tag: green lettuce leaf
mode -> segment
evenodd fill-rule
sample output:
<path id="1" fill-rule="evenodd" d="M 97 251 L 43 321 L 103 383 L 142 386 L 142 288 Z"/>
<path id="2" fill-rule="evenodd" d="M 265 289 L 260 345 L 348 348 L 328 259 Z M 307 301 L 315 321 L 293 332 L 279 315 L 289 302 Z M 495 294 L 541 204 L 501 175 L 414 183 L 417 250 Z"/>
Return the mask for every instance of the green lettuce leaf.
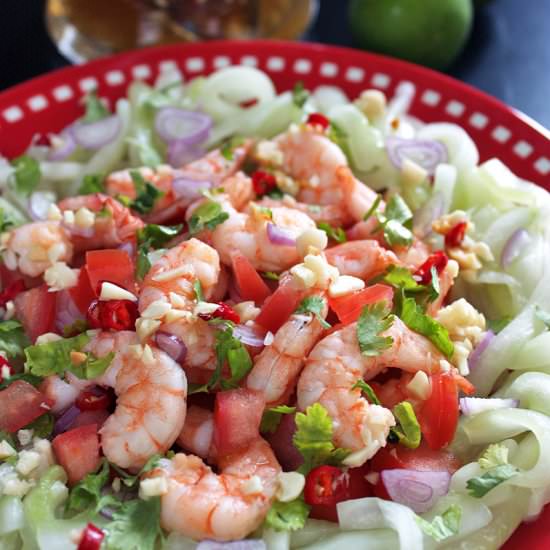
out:
<path id="1" fill-rule="evenodd" d="M 40 163 L 35 159 L 25 154 L 14 159 L 11 163 L 15 169 L 14 174 L 15 189 L 17 192 L 27 196 L 31 194 L 36 188 L 40 182 L 41 176 Z"/>
<path id="2" fill-rule="evenodd" d="M 431 522 L 429 522 L 419 516 L 414 517 L 417 523 L 424 533 L 434 539 L 435 541 L 440 542 L 458 533 L 462 516 L 462 508 L 454 503 L 440 515 L 436 516 Z"/>
<path id="3" fill-rule="evenodd" d="M 310 511 L 310 507 L 305 503 L 303 499 L 299 498 L 289 502 L 285 502 L 275 501 L 267 514 L 265 521 L 265 525 L 279 531 L 294 531 L 303 528 Z"/>

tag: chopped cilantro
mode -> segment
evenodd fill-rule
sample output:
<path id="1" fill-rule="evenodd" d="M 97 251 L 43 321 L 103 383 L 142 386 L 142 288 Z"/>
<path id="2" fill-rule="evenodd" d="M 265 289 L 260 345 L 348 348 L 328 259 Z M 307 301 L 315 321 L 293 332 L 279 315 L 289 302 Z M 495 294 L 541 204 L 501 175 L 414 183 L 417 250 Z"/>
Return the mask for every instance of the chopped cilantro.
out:
<path id="1" fill-rule="evenodd" d="M 130 203 L 129 207 L 141 214 L 146 214 L 152 210 L 156 201 L 164 194 L 148 181 L 145 180 L 139 171 L 135 170 L 131 170 L 130 175 L 132 179 L 136 193 L 136 198 Z"/>
<path id="2" fill-rule="evenodd" d="M 222 155 L 226 160 L 231 161 L 234 159 L 234 150 L 243 144 L 245 140 L 242 136 L 233 136 L 228 139 L 224 141 L 220 148 L 220 151 Z"/>
<path id="3" fill-rule="evenodd" d="M 304 83 L 301 81 L 297 81 L 294 86 L 292 92 L 292 100 L 295 106 L 302 108 L 306 102 L 309 97 L 309 93 L 304 87 Z"/>
<path id="4" fill-rule="evenodd" d="M 500 443 L 489 445 L 483 454 L 478 460 L 479 465 L 482 469 L 487 470 L 501 465 L 508 464 L 508 456 L 509 452 L 508 447 Z"/>
<path id="5" fill-rule="evenodd" d="M 24 355 L 24 348 L 28 346 L 30 342 L 20 322 L 13 319 L 4 321 L 0 321 L 0 350 L 6 353 L 8 357 L 13 358 Z"/>
<path id="6" fill-rule="evenodd" d="M 347 241 L 346 233 L 342 227 L 338 227 L 336 228 L 332 227 L 329 223 L 323 222 L 319 222 L 317 225 L 318 228 L 322 230 L 327 234 L 328 238 L 332 239 L 338 243 L 343 243 Z"/>
<path id="7" fill-rule="evenodd" d="M 310 507 L 305 503 L 303 499 L 299 498 L 289 502 L 285 502 L 275 501 L 272 505 L 265 519 L 265 525 L 278 531 L 294 531 L 303 528 L 310 511 Z"/>
<path id="8" fill-rule="evenodd" d="M 366 221 L 373 215 L 377 215 L 376 209 L 377 209 L 381 201 L 382 200 L 380 195 L 377 195 L 376 199 L 374 201 L 369 209 L 365 214 L 363 218 L 364 221 Z"/>
<path id="9" fill-rule="evenodd" d="M 390 265 L 387 269 L 385 274 L 381 278 L 382 281 L 398 289 L 402 289 L 407 296 L 411 295 L 424 306 L 423 301 L 431 302 L 438 298 L 440 293 L 439 280 L 435 267 L 432 267 L 432 277 L 429 285 L 425 285 L 419 284 L 407 268 L 395 265 Z"/>
<path id="10" fill-rule="evenodd" d="M 357 322 L 357 338 L 361 352 L 364 356 L 377 356 L 392 345 L 394 339 L 390 336 L 380 336 L 381 333 L 389 329 L 393 325 L 394 316 L 390 313 L 390 309 L 387 302 L 384 301 L 369 305 L 364 306 Z"/>
<path id="11" fill-rule="evenodd" d="M 440 542 L 458 533 L 462 516 L 462 508 L 454 503 L 440 515 L 438 515 L 430 522 L 419 516 L 415 517 L 416 522 L 424 533 L 434 539 L 435 541 Z"/>
<path id="12" fill-rule="evenodd" d="M 83 177 L 82 182 L 78 191 L 78 195 L 85 195 L 105 192 L 104 180 L 104 176 L 97 174 L 88 174 Z"/>
<path id="13" fill-rule="evenodd" d="M 319 403 L 315 403 L 307 408 L 305 413 L 300 412 L 296 414 L 295 420 L 297 428 L 293 437 L 293 444 L 302 455 L 304 459 L 304 463 L 299 469 L 300 473 L 307 474 L 311 469 L 324 464 L 338 465 L 348 456 L 349 452 L 347 449 L 336 448 L 332 441 L 333 430 L 332 421 L 326 409 Z"/>
<path id="14" fill-rule="evenodd" d="M 412 227 L 412 223 L 413 215 L 406 203 L 399 195 L 395 194 L 390 199 L 387 204 L 384 213 L 376 212 L 376 216 L 379 222 L 379 225 L 376 230 L 382 229 L 386 242 L 391 246 L 410 246 L 413 240 Z M 370 212 L 366 214 L 365 219 Z"/>
<path id="15" fill-rule="evenodd" d="M 395 406 L 392 411 L 397 422 L 397 426 L 391 429 L 392 431 L 400 443 L 408 448 L 415 449 L 420 445 L 421 437 L 421 429 L 412 406 L 408 401 L 403 401 Z"/>
<path id="16" fill-rule="evenodd" d="M 111 114 L 97 95 L 97 91 L 90 91 L 84 98 L 85 108 L 85 113 L 82 119 L 83 123 L 91 123 L 96 122 L 107 117 Z"/>
<path id="17" fill-rule="evenodd" d="M 218 225 L 224 222 L 229 218 L 229 214 L 223 211 L 222 206 L 217 202 L 210 200 L 206 200 L 194 211 L 189 221 L 189 231 L 190 235 L 194 235 L 206 229 L 212 230 Z"/>
<path id="18" fill-rule="evenodd" d="M 295 313 L 300 314 L 311 314 L 316 317 L 322 327 L 326 329 L 330 328 L 332 326 L 327 322 L 326 322 L 323 316 L 323 312 L 326 307 L 326 303 L 324 298 L 320 296 L 310 296 L 305 298 L 304 298 L 295 311 Z"/>
<path id="19" fill-rule="evenodd" d="M 260 432 L 265 433 L 274 433 L 276 430 L 281 420 L 283 414 L 292 414 L 296 412 L 296 407 L 292 407 L 284 405 L 280 405 L 268 409 L 264 411 L 261 421 L 260 428 Z"/>
<path id="20" fill-rule="evenodd" d="M 360 389 L 364 393 L 370 403 L 377 405 L 381 404 L 373 389 L 368 383 L 361 379 L 360 379 L 352 386 L 351 390 Z"/>
<path id="21" fill-rule="evenodd" d="M 201 283 L 199 279 L 196 279 L 194 283 L 193 282 L 193 287 L 195 292 L 196 298 L 198 302 L 203 302 L 205 301 Z"/>
<path id="22" fill-rule="evenodd" d="M 148 224 L 143 228 L 137 231 L 137 236 L 138 246 L 136 268 L 136 277 L 142 281 L 151 266 L 148 256 L 148 252 L 151 248 L 156 249 L 160 248 L 174 237 L 178 235 L 182 228 L 182 225 L 170 226 L 166 226 L 154 224 Z"/>
<path id="23" fill-rule="evenodd" d="M 274 272 L 271 271 L 261 272 L 261 276 L 266 279 L 277 281 L 280 279 L 280 275 Z"/>
<path id="24" fill-rule="evenodd" d="M 40 164 L 37 160 L 27 155 L 21 155 L 10 162 L 15 169 L 13 175 L 15 183 L 15 188 L 17 192 L 27 196 L 32 193 L 40 182 L 41 176 Z"/>

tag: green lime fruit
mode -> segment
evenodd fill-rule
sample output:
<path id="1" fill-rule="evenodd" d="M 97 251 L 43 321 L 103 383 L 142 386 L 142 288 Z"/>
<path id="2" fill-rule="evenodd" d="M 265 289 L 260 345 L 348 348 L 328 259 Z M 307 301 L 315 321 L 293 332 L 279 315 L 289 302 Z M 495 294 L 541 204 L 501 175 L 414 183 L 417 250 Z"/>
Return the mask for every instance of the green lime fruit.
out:
<path id="1" fill-rule="evenodd" d="M 465 44 L 471 29 L 473 18 L 473 9 L 472 0 L 351 0 L 349 7 L 349 16 L 351 31 L 355 42 L 362 48 L 401 58 L 437 69 L 445 69 L 455 60 Z"/>

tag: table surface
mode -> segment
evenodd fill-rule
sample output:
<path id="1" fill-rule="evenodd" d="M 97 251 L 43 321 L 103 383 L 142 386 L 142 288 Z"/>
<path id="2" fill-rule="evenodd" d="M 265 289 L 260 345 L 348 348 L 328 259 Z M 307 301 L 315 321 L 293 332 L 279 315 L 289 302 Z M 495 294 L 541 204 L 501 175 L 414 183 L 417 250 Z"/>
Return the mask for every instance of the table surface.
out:
<path id="1" fill-rule="evenodd" d="M 472 35 L 467 47 L 460 58 L 448 73 L 493 95 L 527 114 L 550 129 L 550 103 L 548 96 L 550 89 L 550 43 L 547 36 L 550 25 L 550 0 L 496 0 L 477 11 Z M 45 31 L 43 15 L 45 0 L 2 0 L 2 15 L 0 19 L 0 90 L 67 64 L 66 60 L 59 54 Z M 353 46 L 347 23 L 347 0 L 321 0 L 318 18 L 305 39 L 324 43 Z"/>

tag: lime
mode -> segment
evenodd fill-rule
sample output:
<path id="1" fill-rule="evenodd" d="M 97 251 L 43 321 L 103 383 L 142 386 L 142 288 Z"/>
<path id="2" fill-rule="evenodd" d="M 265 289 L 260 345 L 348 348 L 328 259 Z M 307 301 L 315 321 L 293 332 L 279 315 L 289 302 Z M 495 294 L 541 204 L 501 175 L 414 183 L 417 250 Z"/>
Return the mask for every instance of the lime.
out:
<path id="1" fill-rule="evenodd" d="M 473 17 L 472 0 L 351 0 L 349 8 L 350 27 L 355 41 L 360 47 L 398 57 L 437 69 L 443 69 L 449 66 L 463 48 L 471 28 Z"/>

